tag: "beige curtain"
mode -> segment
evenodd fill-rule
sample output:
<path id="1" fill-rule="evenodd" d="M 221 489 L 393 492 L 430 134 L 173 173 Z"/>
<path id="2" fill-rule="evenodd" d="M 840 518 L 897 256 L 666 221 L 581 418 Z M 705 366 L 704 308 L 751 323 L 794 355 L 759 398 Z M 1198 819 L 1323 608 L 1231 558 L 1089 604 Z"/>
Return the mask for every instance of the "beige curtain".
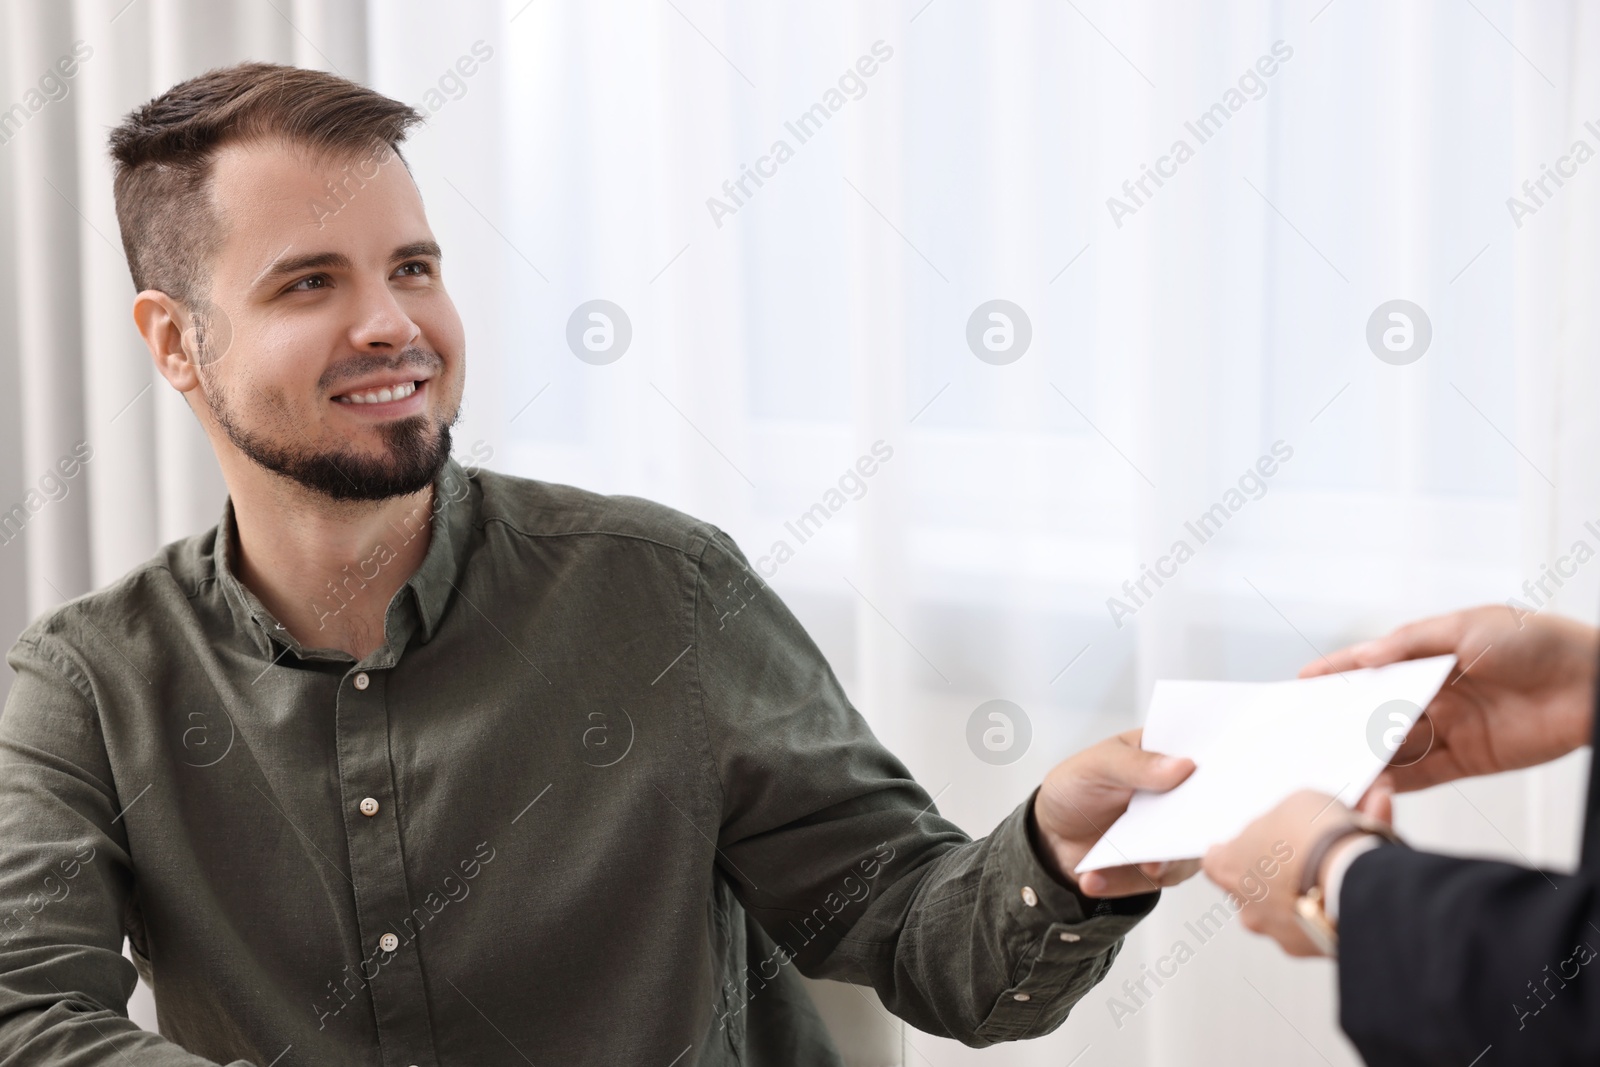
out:
<path id="1" fill-rule="evenodd" d="M 1 6 L 5 98 L 11 109 L 0 154 L 0 248 L 0 336 L 10 357 L 0 360 L 0 500 L 13 518 L 0 551 L 0 633 L 14 634 L 45 609 L 114 580 L 151 555 L 162 544 L 214 524 L 226 491 L 211 449 L 184 401 L 159 379 L 130 319 L 132 288 L 115 220 L 105 134 L 130 110 L 174 82 L 247 57 L 336 70 L 360 81 L 366 77 L 366 9 L 359 0 L 219 4 L 202 0 L 21 0 Z M 74 455 L 88 460 L 74 470 Z"/>

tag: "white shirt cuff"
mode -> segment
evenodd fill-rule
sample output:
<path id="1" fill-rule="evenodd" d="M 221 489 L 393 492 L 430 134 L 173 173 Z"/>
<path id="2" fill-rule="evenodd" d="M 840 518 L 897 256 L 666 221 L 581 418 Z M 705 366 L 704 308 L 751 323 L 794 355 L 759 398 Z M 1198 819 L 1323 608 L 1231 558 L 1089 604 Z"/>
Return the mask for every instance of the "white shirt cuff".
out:
<path id="1" fill-rule="evenodd" d="M 1345 875 L 1353 861 L 1359 856 L 1383 843 L 1383 839 L 1373 834 L 1367 834 L 1352 843 L 1343 843 L 1336 850 L 1328 869 L 1327 880 L 1324 890 L 1324 909 L 1330 921 L 1337 922 L 1339 914 L 1340 893 Z"/>

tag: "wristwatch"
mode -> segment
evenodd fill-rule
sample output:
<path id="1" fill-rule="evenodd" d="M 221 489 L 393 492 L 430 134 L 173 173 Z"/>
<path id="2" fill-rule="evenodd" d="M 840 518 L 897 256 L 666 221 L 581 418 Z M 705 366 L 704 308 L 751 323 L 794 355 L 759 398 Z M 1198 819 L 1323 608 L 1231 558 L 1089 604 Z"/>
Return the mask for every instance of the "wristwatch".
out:
<path id="1" fill-rule="evenodd" d="M 1371 834 L 1388 843 L 1403 844 L 1399 836 L 1388 824 L 1357 814 L 1353 821 L 1331 829 L 1316 841 L 1309 852 L 1302 872 L 1298 895 L 1295 901 L 1295 916 L 1299 925 L 1320 952 L 1331 957 L 1337 955 L 1338 934 L 1336 924 L 1326 913 L 1324 888 L 1319 884 L 1320 867 L 1331 849 L 1346 838 L 1361 834 Z"/>

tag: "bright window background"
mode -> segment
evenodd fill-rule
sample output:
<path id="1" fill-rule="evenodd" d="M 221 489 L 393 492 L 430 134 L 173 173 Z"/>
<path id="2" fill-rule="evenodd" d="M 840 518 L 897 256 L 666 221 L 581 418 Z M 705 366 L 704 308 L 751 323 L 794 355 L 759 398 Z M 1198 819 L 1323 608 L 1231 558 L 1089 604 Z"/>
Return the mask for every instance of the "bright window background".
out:
<path id="1" fill-rule="evenodd" d="M 1506 194 L 1565 146 L 1566 55 L 1551 26 L 1507 4 L 1311 5 L 930 4 L 756 8 L 676 1 L 657 5 L 532 5 L 519 14 L 493 69 L 420 143 L 423 180 L 449 177 L 463 195 L 435 192 L 453 240 L 471 246 L 495 340 L 479 339 L 472 430 L 493 442 L 504 470 L 662 500 L 723 525 L 757 561 L 782 539 L 796 549 L 771 580 L 816 637 L 865 714 L 954 818 L 981 835 L 1022 798 L 1056 759 L 1139 718 L 1154 677 L 1279 678 L 1338 645 L 1435 610 L 1509 598 L 1574 529 L 1553 529 L 1556 439 L 1536 414 L 1553 397 L 1519 360 L 1517 276 L 1548 267 L 1508 216 Z M 1119 1028 L 1107 1001 L 1219 897 L 1202 882 L 1180 889 L 1058 1035 L 1028 1046 L 977 1052 L 908 1032 L 907 1061 L 1061 1064 L 1091 1046 L 1099 1063 L 1355 1062 L 1335 1025 L 1332 969 L 1288 962 L 1234 928 Z M 1439 791 L 1402 805 L 1402 827 L 1445 848 L 1570 863 L 1582 765 Z M 1123 627 L 1105 604 L 1281 440 L 1294 457 Z M 1035 730 L 1029 753 L 1007 768 L 980 763 L 965 746 L 967 716 L 992 697 L 1022 705 Z M 562 343 L 566 316 L 597 296 L 624 307 L 635 331 L 616 364 L 588 366 Z M 1405 367 L 1379 361 L 1364 340 L 1368 315 L 1395 297 L 1422 305 L 1434 329 L 1425 357 Z M 975 307 L 997 297 L 1022 306 L 1034 331 L 1028 352 L 1004 367 L 979 361 L 964 337 Z M 895 456 L 803 547 L 785 530 L 880 438 Z M 786 128 L 880 40 L 894 53 L 805 144 Z M 1293 53 L 1204 145 L 1185 129 L 1279 41 Z M 1182 137 L 1195 155 L 1118 226 L 1105 203 Z M 719 224 L 705 204 L 780 139 L 795 152 Z M 377 83 L 399 90 L 418 64 L 419 41 L 374 54 Z M 476 124 L 505 138 L 497 158 L 473 140 Z M 399 12 L 379 20 L 379 42 L 406 35 Z M 1568 591 L 1567 610 L 1590 616 L 1592 595 Z M 501 9 L 459 38 L 494 34 Z"/>

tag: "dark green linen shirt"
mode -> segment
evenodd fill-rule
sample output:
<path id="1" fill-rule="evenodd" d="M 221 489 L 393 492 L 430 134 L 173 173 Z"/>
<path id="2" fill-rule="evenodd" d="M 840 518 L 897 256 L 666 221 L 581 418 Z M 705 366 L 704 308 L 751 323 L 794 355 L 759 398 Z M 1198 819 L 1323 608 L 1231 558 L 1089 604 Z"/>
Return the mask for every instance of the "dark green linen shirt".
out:
<path id="1" fill-rule="evenodd" d="M 920 1029 L 977 1045 L 1047 1033 L 1108 969 L 1127 930 L 1155 904 L 1156 893 L 1111 904 L 1086 900 L 1050 878 L 1034 849 L 1030 798 L 980 841 L 941 817 L 904 765 L 878 743 L 804 630 L 721 530 L 659 505 L 461 467 L 452 459 L 435 484 L 435 501 L 350 569 L 322 607 L 336 613 L 408 538 L 433 531 L 423 565 L 387 604 L 384 644 L 364 659 L 296 642 L 233 573 L 236 532 L 230 499 L 217 528 L 174 544 L 110 587 L 67 603 L 30 625 L 7 656 L 16 676 L 0 721 L 0 1063 L 137 1067 L 522 1064 L 763 1065 L 840 1063 L 796 973 L 873 986 L 888 1008 Z M 154 990 L 161 1034 L 138 1030 L 125 1015 L 137 971 Z"/>

